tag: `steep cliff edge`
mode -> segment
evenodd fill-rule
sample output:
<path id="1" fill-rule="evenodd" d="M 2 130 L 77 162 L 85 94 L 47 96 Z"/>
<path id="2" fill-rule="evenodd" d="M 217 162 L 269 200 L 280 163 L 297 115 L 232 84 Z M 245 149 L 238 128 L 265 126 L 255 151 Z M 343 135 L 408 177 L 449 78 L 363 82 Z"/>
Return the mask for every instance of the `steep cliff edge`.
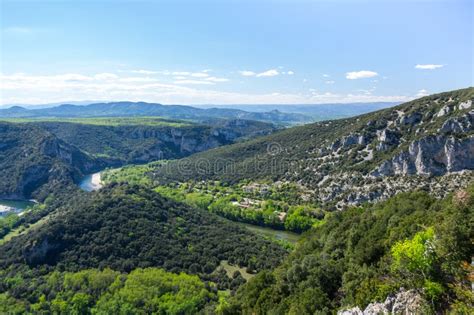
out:
<path id="1" fill-rule="evenodd" d="M 38 127 L 18 124 L 0 123 L 0 166 L 2 177 L 0 184 L 0 198 L 21 199 L 34 197 L 41 199 L 47 195 L 49 189 L 55 186 L 69 185 L 82 175 L 103 167 L 103 165 L 75 147 L 62 141 L 50 133 Z"/>
<path id="2" fill-rule="evenodd" d="M 191 124 L 181 127 L 140 125 L 139 119 L 136 125 L 124 125 L 114 126 L 64 122 L 38 122 L 32 123 L 52 133 L 62 140 L 77 147 L 93 156 L 101 159 L 111 165 L 121 165 L 133 163 L 144 163 L 156 160 L 181 158 L 199 152 L 215 148 L 222 145 L 231 144 L 241 138 L 246 138 L 269 134 L 275 130 L 274 126 L 268 123 L 236 119 L 236 120 L 217 120 L 208 121 L 206 125 Z"/>

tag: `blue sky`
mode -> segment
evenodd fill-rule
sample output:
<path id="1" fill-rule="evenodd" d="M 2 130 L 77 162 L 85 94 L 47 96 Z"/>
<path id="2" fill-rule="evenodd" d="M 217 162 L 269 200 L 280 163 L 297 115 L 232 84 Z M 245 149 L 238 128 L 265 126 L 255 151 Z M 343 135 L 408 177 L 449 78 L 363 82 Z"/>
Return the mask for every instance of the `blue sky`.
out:
<path id="1" fill-rule="evenodd" d="M 340 102 L 403 101 L 427 94 L 466 87 L 473 85 L 473 1 L 281 1 L 13 1 L 1 0 L 1 104 L 23 103 L 34 104 L 79 100 L 124 100 L 158 102 L 169 104 L 317 103 Z"/>

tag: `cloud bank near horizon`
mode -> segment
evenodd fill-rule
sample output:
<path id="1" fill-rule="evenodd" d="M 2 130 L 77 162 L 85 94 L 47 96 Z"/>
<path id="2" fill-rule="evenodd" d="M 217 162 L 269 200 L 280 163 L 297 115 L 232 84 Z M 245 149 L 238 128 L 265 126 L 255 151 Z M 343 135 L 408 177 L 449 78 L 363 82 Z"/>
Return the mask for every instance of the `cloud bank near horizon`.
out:
<path id="1" fill-rule="evenodd" d="M 357 91 L 353 93 L 333 93 L 310 89 L 304 93 L 290 93 L 276 91 L 268 93 L 249 93 L 219 90 L 213 85 L 229 80 L 225 78 L 221 78 L 208 75 L 192 75 L 192 73 L 185 73 L 183 79 L 177 80 L 172 77 L 170 82 L 151 76 L 151 71 L 145 70 L 140 70 L 139 74 L 126 75 L 111 73 L 99 73 L 91 75 L 72 73 L 53 75 L 30 75 L 22 73 L 8 75 L 2 74 L 0 78 L 2 85 L 0 89 L 2 105 L 11 104 L 36 104 L 55 103 L 74 100 L 76 101 L 89 100 L 105 101 L 118 100 L 154 102 L 166 104 L 293 104 L 340 103 L 365 102 L 401 102 L 410 100 L 416 97 L 415 91 L 413 95 L 376 95 L 372 92 L 362 91 Z M 177 72 L 169 75 L 176 76 Z"/>

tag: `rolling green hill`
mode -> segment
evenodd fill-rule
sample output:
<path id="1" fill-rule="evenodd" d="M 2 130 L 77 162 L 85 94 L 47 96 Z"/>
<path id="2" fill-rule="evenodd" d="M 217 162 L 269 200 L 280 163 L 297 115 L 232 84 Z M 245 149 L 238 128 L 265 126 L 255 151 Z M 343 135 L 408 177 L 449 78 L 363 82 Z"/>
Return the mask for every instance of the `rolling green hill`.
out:
<path id="1" fill-rule="evenodd" d="M 263 240 L 244 230 L 220 219 L 216 216 L 169 200 L 150 190 L 139 186 L 113 185 L 94 193 L 92 197 L 85 193 L 75 196 L 71 202 L 66 202 L 50 212 L 54 214 L 42 228 L 12 239 L 2 246 L 0 264 L 3 268 L 24 262 L 31 266 L 47 265 L 52 266 L 60 265 L 70 270 L 108 266 L 116 270 L 128 271 L 138 267 L 160 266 L 172 271 L 187 271 L 193 273 L 211 273 L 222 259 L 258 270 L 264 269 L 277 265 L 284 250 L 268 241 Z"/>
<path id="2" fill-rule="evenodd" d="M 323 223 L 325 214 L 348 206 L 384 200 L 401 192 L 423 189 L 438 197 L 464 187 L 474 179 L 474 111 L 471 106 L 474 99 L 474 87 L 425 97 L 399 106 L 348 119 L 334 120 L 286 129 L 267 136 L 199 153 L 184 159 L 137 167 L 129 167 L 104 174 L 106 182 L 138 182 L 152 187 L 168 197 L 197 206 L 230 219 L 263 226 L 300 232 Z"/>
<path id="3" fill-rule="evenodd" d="M 135 276 L 141 274 L 141 279 L 148 279 L 143 288 L 155 293 L 141 297 L 143 302 L 134 302 L 138 297 L 129 300 L 138 310 L 143 310 L 143 303 L 152 303 L 158 295 L 156 290 L 163 292 L 169 291 L 170 303 L 178 303 L 180 296 L 173 296 L 178 290 L 192 284 L 185 296 L 195 302 L 188 302 L 195 307 L 201 308 L 210 301 L 216 302 L 217 290 L 235 289 L 246 281 L 241 275 L 227 276 L 222 264 L 237 269 L 244 268 L 251 275 L 259 271 L 276 267 L 287 253 L 285 249 L 274 243 L 207 212 L 171 201 L 146 188 L 126 185 L 112 185 L 92 194 L 80 191 L 59 198 L 63 202 L 50 204 L 48 219 L 39 226 L 32 226 L 27 232 L 14 237 L 0 245 L 0 301 L 10 312 L 17 304 L 32 312 L 38 305 L 33 304 L 42 303 L 45 308 L 51 310 L 59 300 L 75 305 L 74 294 L 87 293 L 84 311 L 98 303 L 110 302 L 99 307 L 120 307 L 116 299 L 120 300 L 119 290 L 125 290 Z M 117 296 L 104 295 L 108 286 L 110 292 L 116 292 Z M 181 271 L 198 276 L 192 277 L 184 274 L 178 275 Z M 97 286 L 94 290 L 91 286 L 94 280 Z M 161 282 L 173 283 L 171 287 Z"/>

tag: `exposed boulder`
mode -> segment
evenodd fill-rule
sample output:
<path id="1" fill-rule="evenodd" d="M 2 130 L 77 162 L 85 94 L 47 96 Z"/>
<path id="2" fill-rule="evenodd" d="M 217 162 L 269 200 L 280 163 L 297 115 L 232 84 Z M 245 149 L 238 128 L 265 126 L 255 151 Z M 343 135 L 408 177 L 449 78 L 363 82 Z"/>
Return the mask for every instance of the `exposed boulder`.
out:
<path id="1" fill-rule="evenodd" d="M 362 310 L 358 307 L 354 307 L 354 308 L 343 310 L 338 311 L 337 315 L 362 315 L 364 314 Z"/>
<path id="2" fill-rule="evenodd" d="M 472 100 L 468 100 L 468 101 L 460 103 L 458 106 L 458 109 L 461 110 L 470 108 L 472 105 Z"/>
<path id="3" fill-rule="evenodd" d="M 452 110 L 452 107 L 448 105 L 444 105 L 436 115 L 436 117 L 442 117 L 449 114 Z"/>
<path id="4" fill-rule="evenodd" d="M 393 314 L 402 315 L 423 314 L 427 303 L 416 290 L 409 290 L 407 291 L 402 288 L 397 294 L 388 296 L 384 302 L 377 302 L 369 304 L 363 312 L 359 307 L 338 311 L 337 315 L 370 315 Z"/>

